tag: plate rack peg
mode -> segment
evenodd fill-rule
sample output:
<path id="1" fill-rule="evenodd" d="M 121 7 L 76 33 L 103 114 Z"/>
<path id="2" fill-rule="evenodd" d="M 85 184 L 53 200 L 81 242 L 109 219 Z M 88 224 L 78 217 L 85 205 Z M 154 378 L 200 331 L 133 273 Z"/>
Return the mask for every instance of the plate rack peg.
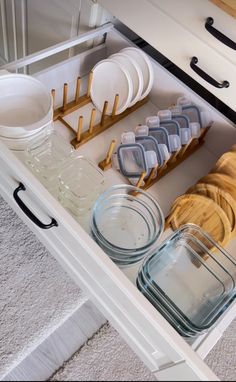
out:
<path id="1" fill-rule="evenodd" d="M 116 140 L 114 139 L 113 138 L 110 145 L 105 159 L 101 161 L 98 165 L 103 171 L 105 171 L 111 168 L 112 168 L 112 160 L 111 160 L 113 152 L 114 152 L 116 144 Z"/>
<path id="2" fill-rule="evenodd" d="M 52 102 L 52 109 L 54 113 L 55 105 L 55 97 L 56 93 L 55 89 L 53 89 L 51 90 Z"/>
<path id="3" fill-rule="evenodd" d="M 112 116 L 113 118 L 116 114 L 117 109 L 119 101 L 119 94 L 116 94 L 115 96 L 112 112 Z"/>
<path id="4" fill-rule="evenodd" d="M 188 143 L 182 147 L 179 153 L 178 158 L 179 158 L 183 157 L 185 153 L 191 145 L 193 140 L 192 138 L 189 142 L 190 143 Z"/>
<path id="5" fill-rule="evenodd" d="M 66 83 L 64 84 L 63 93 L 63 111 L 65 111 L 67 107 L 68 91 L 68 83 Z"/>
<path id="6" fill-rule="evenodd" d="M 142 172 L 142 173 L 136 185 L 137 188 L 142 188 L 144 181 L 145 178 L 147 174 L 145 173 L 147 172 Z"/>
<path id="7" fill-rule="evenodd" d="M 167 161 L 164 161 L 163 165 L 160 167 L 158 175 L 159 176 L 163 173 L 166 168 L 167 168 L 169 160 L 165 160 Z"/>
<path id="8" fill-rule="evenodd" d="M 100 125 L 103 126 L 104 124 L 107 111 L 108 107 L 108 101 L 105 101 L 104 104 L 101 118 Z"/>
<path id="9" fill-rule="evenodd" d="M 80 116 L 78 122 L 77 138 L 77 141 L 80 142 L 82 133 L 83 123 L 83 116 Z"/>
<path id="10" fill-rule="evenodd" d="M 75 102 L 78 103 L 80 96 L 81 82 L 81 78 L 79 77 L 77 78 L 76 89 L 75 98 Z"/>
<path id="11" fill-rule="evenodd" d="M 96 114 L 96 110 L 97 109 L 93 108 L 91 114 L 89 126 L 89 134 L 92 134 L 93 133 L 94 123 Z"/>
<path id="12" fill-rule="evenodd" d="M 201 129 L 201 131 L 202 129 L 201 134 L 198 140 L 199 140 L 199 143 L 203 142 L 206 135 L 211 127 L 211 126 L 213 123 L 212 121 L 212 124 L 211 124 L 206 127 Z"/>
<path id="13" fill-rule="evenodd" d="M 168 162 L 171 164 L 172 163 L 176 162 L 179 155 L 182 149 L 182 146 L 180 149 L 173 153 L 173 155 L 171 157 Z"/>
<path id="14" fill-rule="evenodd" d="M 145 184 L 142 188 L 142 185 L 141 188 L 145 189 L 157 176 L 158 172 L 156 171 L 158 171 L 158 167 L 159 167 L 157 163 L 156 167 L 155 165 L 150 172 L 150 173 L 146 181 L 145 180 Z"/>
<path id="15" fill-rule="evenodd" d="M 87 96 L 89 99 L 91 92 L 92 83 L 93 77 L 93 71 L 91 71 L 89 75 L 88 82 L 87 92 Z"/>

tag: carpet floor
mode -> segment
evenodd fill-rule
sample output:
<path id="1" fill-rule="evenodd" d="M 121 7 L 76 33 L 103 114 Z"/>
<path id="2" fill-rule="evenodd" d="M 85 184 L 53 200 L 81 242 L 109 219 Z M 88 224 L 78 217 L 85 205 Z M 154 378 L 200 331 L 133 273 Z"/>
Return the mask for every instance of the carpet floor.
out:
<path id="1" fill-rule="evenodd" d="M 115 330 L 107 323 L 67 362 L 51 377 L 50 381 L 131 381 L 155 381 L 156 379 L 130 349 Z M 209 354 L 205 361 L 208 365 L 222 381 L 236 381 L 236 376 L 236 320 L 228 327 L 222 338 Z"/>
<path id="2" fill-rule="evenodd" d="M 0 196 L 0 286 L 1 290 L 0 297 L 0 379 L 27 356 L 34 348 L 46 338 L 73 313 L 86 297 L 32 233 Z"/>

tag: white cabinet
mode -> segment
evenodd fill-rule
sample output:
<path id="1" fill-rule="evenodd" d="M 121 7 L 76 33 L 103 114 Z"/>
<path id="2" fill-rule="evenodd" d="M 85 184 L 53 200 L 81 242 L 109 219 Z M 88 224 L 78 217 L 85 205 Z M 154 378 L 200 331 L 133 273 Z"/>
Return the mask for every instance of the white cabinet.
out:
<path id="1" fill-rule="evenodd" d="M 107 9 L 123 23 L 126 25 L 185 72 L 232 109 L 236 112 L 236 102 L 234 97 L 236 86 L 235 80 L 236 76 L 236 54 L 234 50 L 226 47 L 221 48 L 223 44 L 207 32 L 205 28 L 205 18 L 212 15 L 214 16 L 218 24 L 223 24 L 225 29 L 231 30 L 230 34 L 235 40 L 236 20 L 220 11 L 215 5 L 206 0 L 175 1 L 155 0 L 120 0 L 122 1 L 99 0 L 100 4 Z M 192 68 L 190 64 L 193 57 L 197 57 L 198 63 Z M 224 81 L 228 81 L 229 87 L 220 88 Z"/>
<path id="2" fill-rule="evenodd" d="M 216 343 L 223 331 L 235 316 L 235 305 L 230 306 L 215 329 L 191 344 L 187 343 L 146 299 L 138 290 L 131 280 L 135 279 L 135 270 L 121 271 L 108 257 L 76 220 L 70 216 L 29 171 L 21 159 L 21 155 L 10 151 L 0 142 L 0 193 L 46 246 L 61 265 L 87 294 L 138 355 L 160 380 L 217 380 L 215 376 L 202 360 Z M 149 190 L 159 201 L 166 215 L 171 203 L 178 194 L 184 191 L 211 168 L 218 155 L 229 148 L 236 139 L 236 131 L 232 125 L 209 105 L 158 64 L 152 60 L 155 76 L 154 86 L 147 104 L 129 116 L 128 122 L 131 127 L 143 121 L 146 116 L 155 112 L 160 108 L 166 107 L 175 101 L 177 96 L 184 93 L 190 96 L 194 102 L 210 110 L 215 123 L 203 148 Z M 42 53 L 39 53 L 7 66 L 7 68 L 21 68 L 53 53 L 57 53 L 94 38 L 107 34 L 105 43 L 47 69 L 35 74 L 49 89 L 56 87 L 57 93 L 62 94 L 64 81 L 69 84 L 69 88 L 73 88 L 76 76 L 85 76 L 96 62 L 122 48 L 133 44 L 112 28 L 111 24 L 87 34 Z M 120 136 L 121 132 L 127 129 L 127 120 L 124 120 L 81 147 L 80 152 L 97 162 L 105 155 L 109 140 Z M 26 189 L 19 191 L 18 195 L 38 219 L 47 225 L 53 217 L 58 225 L 46 230 L 37 227 L 25 214 L 12 195 L 21 182 Z M 118 184 L 122 180 L 115 170 L 109 170 L 105 175 L 109 184 Z M 56 127 L 66 139 L 70 140 L 70 134 L 58 120 Z M 124 10 L 125 6 L 122 0 L 120 8 Z M 220 139 L 226 135 L 228 139 Z"/>
<path id="3" fill-rule="evenodd" d="M 178 2 L 171 0 L 151 0 L 151 3 L 162 10 L 172 18 L 182 25 L 186 30 L 219 53 L 220 55 L 225 57 L 230 63 L 236 64 L 236 20 L 226 12 L 221 11 L 219 7 L 214 4 L 211 0 L 178 0 Z M 214 19 L 214 21 L 212 26 L 224 35 L 224 43 L 211 34 L 205 27 L 206 22 L 209 17 Z M 234 41 L 234 49 L 226 44 L 227 39 L 230 39 L 233 44 Z"/>

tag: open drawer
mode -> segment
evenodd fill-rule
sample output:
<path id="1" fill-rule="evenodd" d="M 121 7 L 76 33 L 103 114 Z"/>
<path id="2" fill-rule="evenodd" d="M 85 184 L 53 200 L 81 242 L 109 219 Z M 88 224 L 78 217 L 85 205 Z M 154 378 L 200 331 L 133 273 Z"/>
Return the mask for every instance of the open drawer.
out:
<path id="1" fill-rule="evenodd" d="M 160 380 L 217 380 L 215 376 L 202 360 L 215 344 L 235 316 L 236 304 L 232 305 L 224 314 L 216 328 L 193 343 L 189 344 L 180 336 L 138 290 L 133 282 L 138 269 L 120 270 L 98 246 L 84 229 L 43 186 L 26 167 L 21 152 L 12 152 L 0 142 L 0 192 L 5 199 L 45 245 L 61 265 L 87 294 L 132 348 Z M 211 112 L 212 118 L 215 122 L 203 147 L 177 168 L 151 188 L 150 192 L 157 198 L 165 214 L 167 214 L 171 203 L 177 195 L 183 192 L 201 176 L 206 174 L 221 153 L 229 149 L 236 140 L 236 131 L 232 125 L 217 112 L 159 65 L 153 61 L 155 79 L 149 102 L 106 131 L 79 148 L 79 152 L 97 163 L 104 158 L 110 140 L 117 137 L 128 127 L 133 128 L 147 116 L 161 108 L 165 108 L 175 102 L 177 97 L 183 93 L 191 96 L 192 100 Z M 8 69 L 21 68 L 71 46 L 106 34 L 105 42 L 82 53 L 34 75 L 47 86 L 48 90 L 55 88 L 58 95 L 56 103 L 61 104 L 64 81 L 69 84 L 69 97 L 73 97 L 75 83 L 77 76 L 86 77 L 95 63 L 124 47 L 132 44 L 112 27 L 112 23 L 41 53 L 36 54 L 9 65 Z M 57 224 L 46 230 L 37 226 L 25 215 L 14 200 L 13 193 L 21 182 L 25 187 L 25 191 L 21 191 L 19 195 L 28 207 L 43 224 L 50 224 L 54 218 Z M 111 169 L 105 173 L 107 184 L 119 184 L 125 180 L 115 170 Z M 69 142 L 73 134 L 57 120 L 55 127 Z M 69 116 L 71 125 L 77 123 L 78 111 Z M 236 243 L 232 243 L 232 249 L 236 247 Z"/>

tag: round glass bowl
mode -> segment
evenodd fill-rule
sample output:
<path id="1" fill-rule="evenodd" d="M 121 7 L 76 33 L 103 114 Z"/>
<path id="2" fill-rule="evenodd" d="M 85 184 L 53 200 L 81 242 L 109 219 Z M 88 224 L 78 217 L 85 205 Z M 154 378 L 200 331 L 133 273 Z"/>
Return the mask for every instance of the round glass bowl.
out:
<path id="1" fill-rule="evenodd" d="M 64 207 L 72 213 L 75 217 L 79 217 L 90 211 L 95 201 L 104 190 L 105 180 L 103 173 L 92 161 L 76 153 L 71 156 L 70 160 L 59 175 L 59 200 Z"/>
<path id="2" fill-rule="evenodd" d="M 93 208 L 91 223 L 91 229 L 93 236 L 97 242 L 103 249 L 114 261 L 120 265 L 130 265 L 142 260 L 146 253 L 156 242 L 162 233 L 164 226 L 164 219 L 163 214 L 158 203 L 151 195 L 144 191 L 133 186 L 122 185 L 112 187 L 101 195 L 96 202 Z"/>

